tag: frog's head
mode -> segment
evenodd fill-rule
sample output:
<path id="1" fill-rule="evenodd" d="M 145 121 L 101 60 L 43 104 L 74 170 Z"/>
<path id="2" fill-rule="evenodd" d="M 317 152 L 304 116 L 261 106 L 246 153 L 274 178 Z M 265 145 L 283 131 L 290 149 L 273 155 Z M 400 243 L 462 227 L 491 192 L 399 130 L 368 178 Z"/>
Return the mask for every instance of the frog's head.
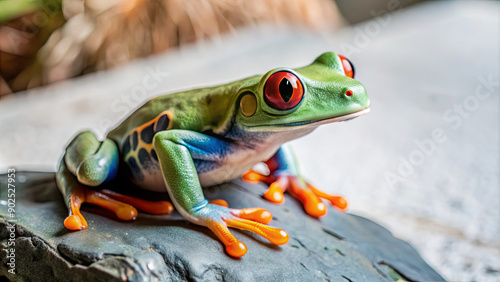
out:
<path id="1" fill-rule="evenodd" d="M 369 112 L 370 102 L 363 85 L 354 79 L 354 69 L 351 63 L 344 57 L 329 51 L 319 56 L 311 65 L 297 69 L 279 68 L 270 71 L 257 82 L 242 88 L 239 92 L 239 110 L 236 116 L 237 123 L 249 131 L 273 131 L 290 130 L 295 128 L 314 127 L 321 124 L 351 119 Z"/>

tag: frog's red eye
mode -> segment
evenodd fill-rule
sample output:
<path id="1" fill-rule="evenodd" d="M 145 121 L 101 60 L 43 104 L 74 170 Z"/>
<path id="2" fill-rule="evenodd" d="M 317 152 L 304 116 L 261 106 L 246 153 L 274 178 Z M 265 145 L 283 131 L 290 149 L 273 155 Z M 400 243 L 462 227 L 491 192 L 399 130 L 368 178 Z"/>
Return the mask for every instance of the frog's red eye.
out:
<path id="1" fill-rule="evenodd" d="M 264 96 L 267 103 L 271 106 L 278 109 L 283 110 L 287 110 L 292 108 L 298 105 L 303 98 L 304 90 L 301 81 L 293 74 L 289 72 L 285 71 L 277 72 L 270 76 L 266 82 L 264 89 Z"/>
<path id="2" fill-rule="evenodd" d="M 342 63 L 343 68 L 346 75 L 347 76 L 351 78 L 354 78 L 355 70 L 353 64 L 345 57 L 341 55 L 338 55 Z"/>

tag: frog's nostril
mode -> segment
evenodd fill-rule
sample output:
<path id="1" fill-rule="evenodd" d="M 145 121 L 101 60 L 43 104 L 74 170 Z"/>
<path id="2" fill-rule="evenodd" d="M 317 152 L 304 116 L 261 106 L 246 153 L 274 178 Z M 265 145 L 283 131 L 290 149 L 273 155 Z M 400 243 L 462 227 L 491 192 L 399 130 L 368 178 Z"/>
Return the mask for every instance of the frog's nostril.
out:
<path id="1" fill-rule="evenodd" d="M 351 90 L 347 90 L 345 93 L 345 95 L 349 97 L 353 95 L 353 91 Z"/>

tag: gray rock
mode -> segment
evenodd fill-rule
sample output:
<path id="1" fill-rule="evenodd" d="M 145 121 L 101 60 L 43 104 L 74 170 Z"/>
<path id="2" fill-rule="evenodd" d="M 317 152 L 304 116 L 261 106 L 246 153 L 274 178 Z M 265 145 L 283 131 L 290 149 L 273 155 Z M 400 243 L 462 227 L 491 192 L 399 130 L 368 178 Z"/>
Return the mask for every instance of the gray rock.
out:
<path id="1" fill-rule="evenodd" d="M 307 279 L 317 281 L 387 281 L 398 280 L 443 281 L 442 277 L 423 260 L 411 245 L 392 236 L 389 231 L 367 219 L 330 208 L 327 216 L 319 220 L 307 216 L 298 202 L 289 195 L 282 206 L 269 203 L 260 196 L 266 189 L 264 185 L 251 185 L 238 180 L 230 183 L 205 189 L 208 199 L 223 198 L 231 207 L 240 208 L 259 206 L 270 210 L 274 217 L 271 225 L 284 229 L 290 234 L 290 241 L 282 246 L 275 246 L 257 235 L 244 231 L 234 230 L 234 234 L 249 248 L 247 254 L 242 259 L 234 259 L 224 254 L 224 247 L 208 229 L 188 223 L 176 212 L 169 215 L 157 216 L 142 213 L 134 222 L 123 222 L 113 219 L 114 215 L 95 207 L 87 206 L 82 210 L 90 226 L 87 230 L 75 232 L 67 231 L 62 224 L 67 212 L 55 185 L 53 173 L 18 172 L 16 176 L 16 226 L 15 233 L 16 275 L 8 273 L 6 246 L 10 235 L 7 225 L 7 211 L 3 201 L 0 225 L 0 274 L 13 281 L 115 281 L 303 281 Z M 0 175 L 1 200 L 7 199 L 6 175 Z M 166 195 L 151 195 L 157 199 Z"/>

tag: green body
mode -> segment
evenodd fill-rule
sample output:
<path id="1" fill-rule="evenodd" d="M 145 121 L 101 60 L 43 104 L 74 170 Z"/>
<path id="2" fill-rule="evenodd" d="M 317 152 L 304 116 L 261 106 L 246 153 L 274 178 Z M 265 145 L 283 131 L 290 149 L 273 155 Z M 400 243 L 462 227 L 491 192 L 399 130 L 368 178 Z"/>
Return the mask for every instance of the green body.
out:
<path id="1" fill-rule="evenodd" d="M 283 143 L 309 133 L 321 124 L 350 119 L 368 112 L 370 103 L 363 84 L 347 76 L 341 58 L 332 52 L 321 54 L 311 65 L 297 69 L 277 68 L 261 76 L 255 76 L 221 86 L 199 89 L 161 96 L 146 103 L 110 133 L 103 143 L 98 142 L 92 134 L 87 132 L 74 140 L 68 148 L 61 170 L 62 176 L 68 170 L 77 177 L 79 182 L 91 186 L 98 186 L 105 181 L 118 177 L 128 177 L 140 188 L 159 191 L 168 191 L 176 209 L 187 219 L 194 223 L 208 226 L 208 222 L 215 220 L 220 210 L 206 202 L 201 187 L 216 184 L 238 177 L 258 163 L 275 157 L 282 170 L 288 173 L 296 173 L 295 164 L 286 161 L 292 159 L 287 150 L 279 150 Z M 68 200 L 71 189 L 61 175 L 60 188 Z M 278 103 L 273 104 L 271 99 L 278 99 Z M 275 80 L 285 75 L 287 79 Z"/>

